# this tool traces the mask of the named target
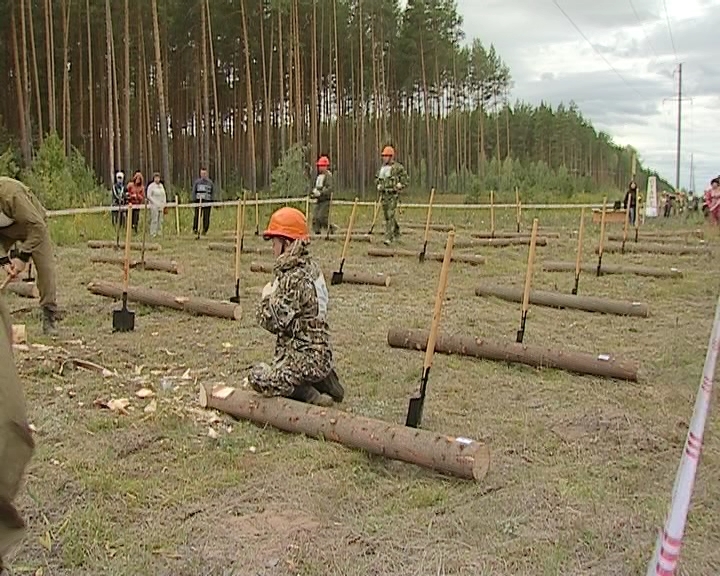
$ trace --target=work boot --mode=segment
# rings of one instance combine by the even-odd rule
[[[295,387],[293,392],[290,396],[290,398],[303,402],[323,407],[332,407],[334,404],[333,399],[329,396],[325,394],[321,394],[317,389],[310,385],[304,385]]]
[[[47,307],[43,307],[43,333],[46,335],[53,336],[57,335],[56,320],[57,322],[57,314],[55,310]]]
[[[313,386],[319,393],[329,395],[335,402],[340,403],[344,400],[344,390],[334,369],[321,381],[313,384]]]
[[[21,541],[25,534],[26,530],[26,526],[24,522],[13,505],[4,498],[0,498],[0,575],[2,575],[3,566],[1,558],[6,555]]]

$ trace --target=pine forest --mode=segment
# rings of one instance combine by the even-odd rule
[[[6,0],[2,1],[4,53],[0,135],[3,171],[44,182],[43,200],[48,208],[87,203],[86,188],[108,187],[116,170],[160,172],[166,184],[185,191],[204,164],[227,198],[243,188],[252,192],[270,190],[273,171],[288,150],[301,150],[308,173],[321,153],[330,157],[338,188],[370,198],[381,147],[391,143],[409,172],[413,189],[458,193],[472,200],[491,189],[510,198],[516,186],[548,199],[567,200],[578,194],[624,190],[631,177],[634,150],[614,144],[610,135],[595,129],[568,96],[568,104],[534,106],[512,99],[513,74],[491,43],[468,41],[454,0],[409,0],[404,7],[396,0]],[[66,184],[47,185],[48,172],[58,168],[67,172]],[[641,189],[650,170],[637,161],[637,179]]]

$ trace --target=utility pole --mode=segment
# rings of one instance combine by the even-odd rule
[[[676,162],[676,192],[679,192],[680,188],[680,173],[681,151],[681,139],[682,117],[682,63],[678,63],[678,106],[677,129],[677,139]]]

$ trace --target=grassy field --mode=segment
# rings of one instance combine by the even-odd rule
[[[254,323],[254,307],[269,276],[249,273],[250,260],[271,261],[271,254],[242,257],[243,320],[235,323],[135,305],[136,331],[112,335],[111,312],[120,304],[87,292],[91,280],[121,281],[121,267],[89,263],[88,239],[115,238],[107,215],[54,220],[61,307],[67,312],[57,341],[41,336],[39,311],[23,311],[29,302],[8,296],[16,323],[26,323],[32,346],[16,353],[38,446],[18,503],[30,526],[28,538],[11,560],[17,575],[265,575],[576,575],[643,574],[664,518],[700,377],[720,283],[717,256],[605,255],[605,262],[681,267],[686,277],[676,280],[629,276],[581,277],[580,293],[649,303],[652,317],[640,319],[532,307],[524,342],[556,349],[615,354],[642,362],[639,384],[442,355],[435,358],[422,427],[487,442],[493,452],[490,472],[480,484],[443,477],[426,470],[200,410],[196,401],[199,382],[238,385],[250,364],[271,358],[274,340]],[[367,243],[353,243],[345,270],[379,271],[393,276],[392,287],[332,286],[330,321],[338,370],[347,392],[341,409],[401,424],[422,369],[422,353],[388,348],[385,337],[390,326],[428,328],[441,264],[410,259],[374,259],[367,256]],[[486,266],[452,265],[441,330],[499,341],[514,341],[521,306],[473,295],[480,280],[520,286],[524,281],[527,247],[462,250],[487,256]],[[206,244],[233,229],[234,208],[215,210],[210,237],[197,241],[190,233],[190,211],[183,212],[183,235],[176,236],[171,212],[158,256],[183,263],[184,275],[132,271],[131,284],[227,300],[234,292],[232,254],[209,251]],[[710,575],[720,572],[717,504],[720,499],[720,424],[710,417],[682,555],[681,574]],[[541,226],[562,231],[562,237],[538,248],[534,286],[570,294],[574,275],[542,273],[542,260],[574,260],[578,213],[543,212],[523,214],[525,231],[537,215]],[[434,220],[488,231],[488,212],[436,212]],[[312,250],[328,269],[338,265],[340,242],[313,241]],[[106,366],[111,375],[70,368],[74,357]],[[591,262],[600,227],[588,224],[585,260]],[[653,223],[646,228],[699,227],[701,222],[678,219]],[[96,403],[125,398],[131,402],[124,414],[102,408]],[[419,251],[422,234],[406,231],[400,246]],[[498,214],[498,230],[514,230],[514,213]],[[261,247],[251,212],[247,244]],[[430,250],[442,252],[446,235],[432,233]],[[424,214],[407,210],[400,220],[421,222]],[[363,209],[357,228],[368,230],[371,213]],[[332,215],[343,228],[350,211],[336,210]],[[137,398],[137,390],[153,389],[153,398]],[[469,237],[469,228],[458,229],[458,240]]]

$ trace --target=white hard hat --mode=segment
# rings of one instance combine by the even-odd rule
[[[124,179],[125,174],[121,171],[118,171],[116,174],[116,180],[119,180]]]

